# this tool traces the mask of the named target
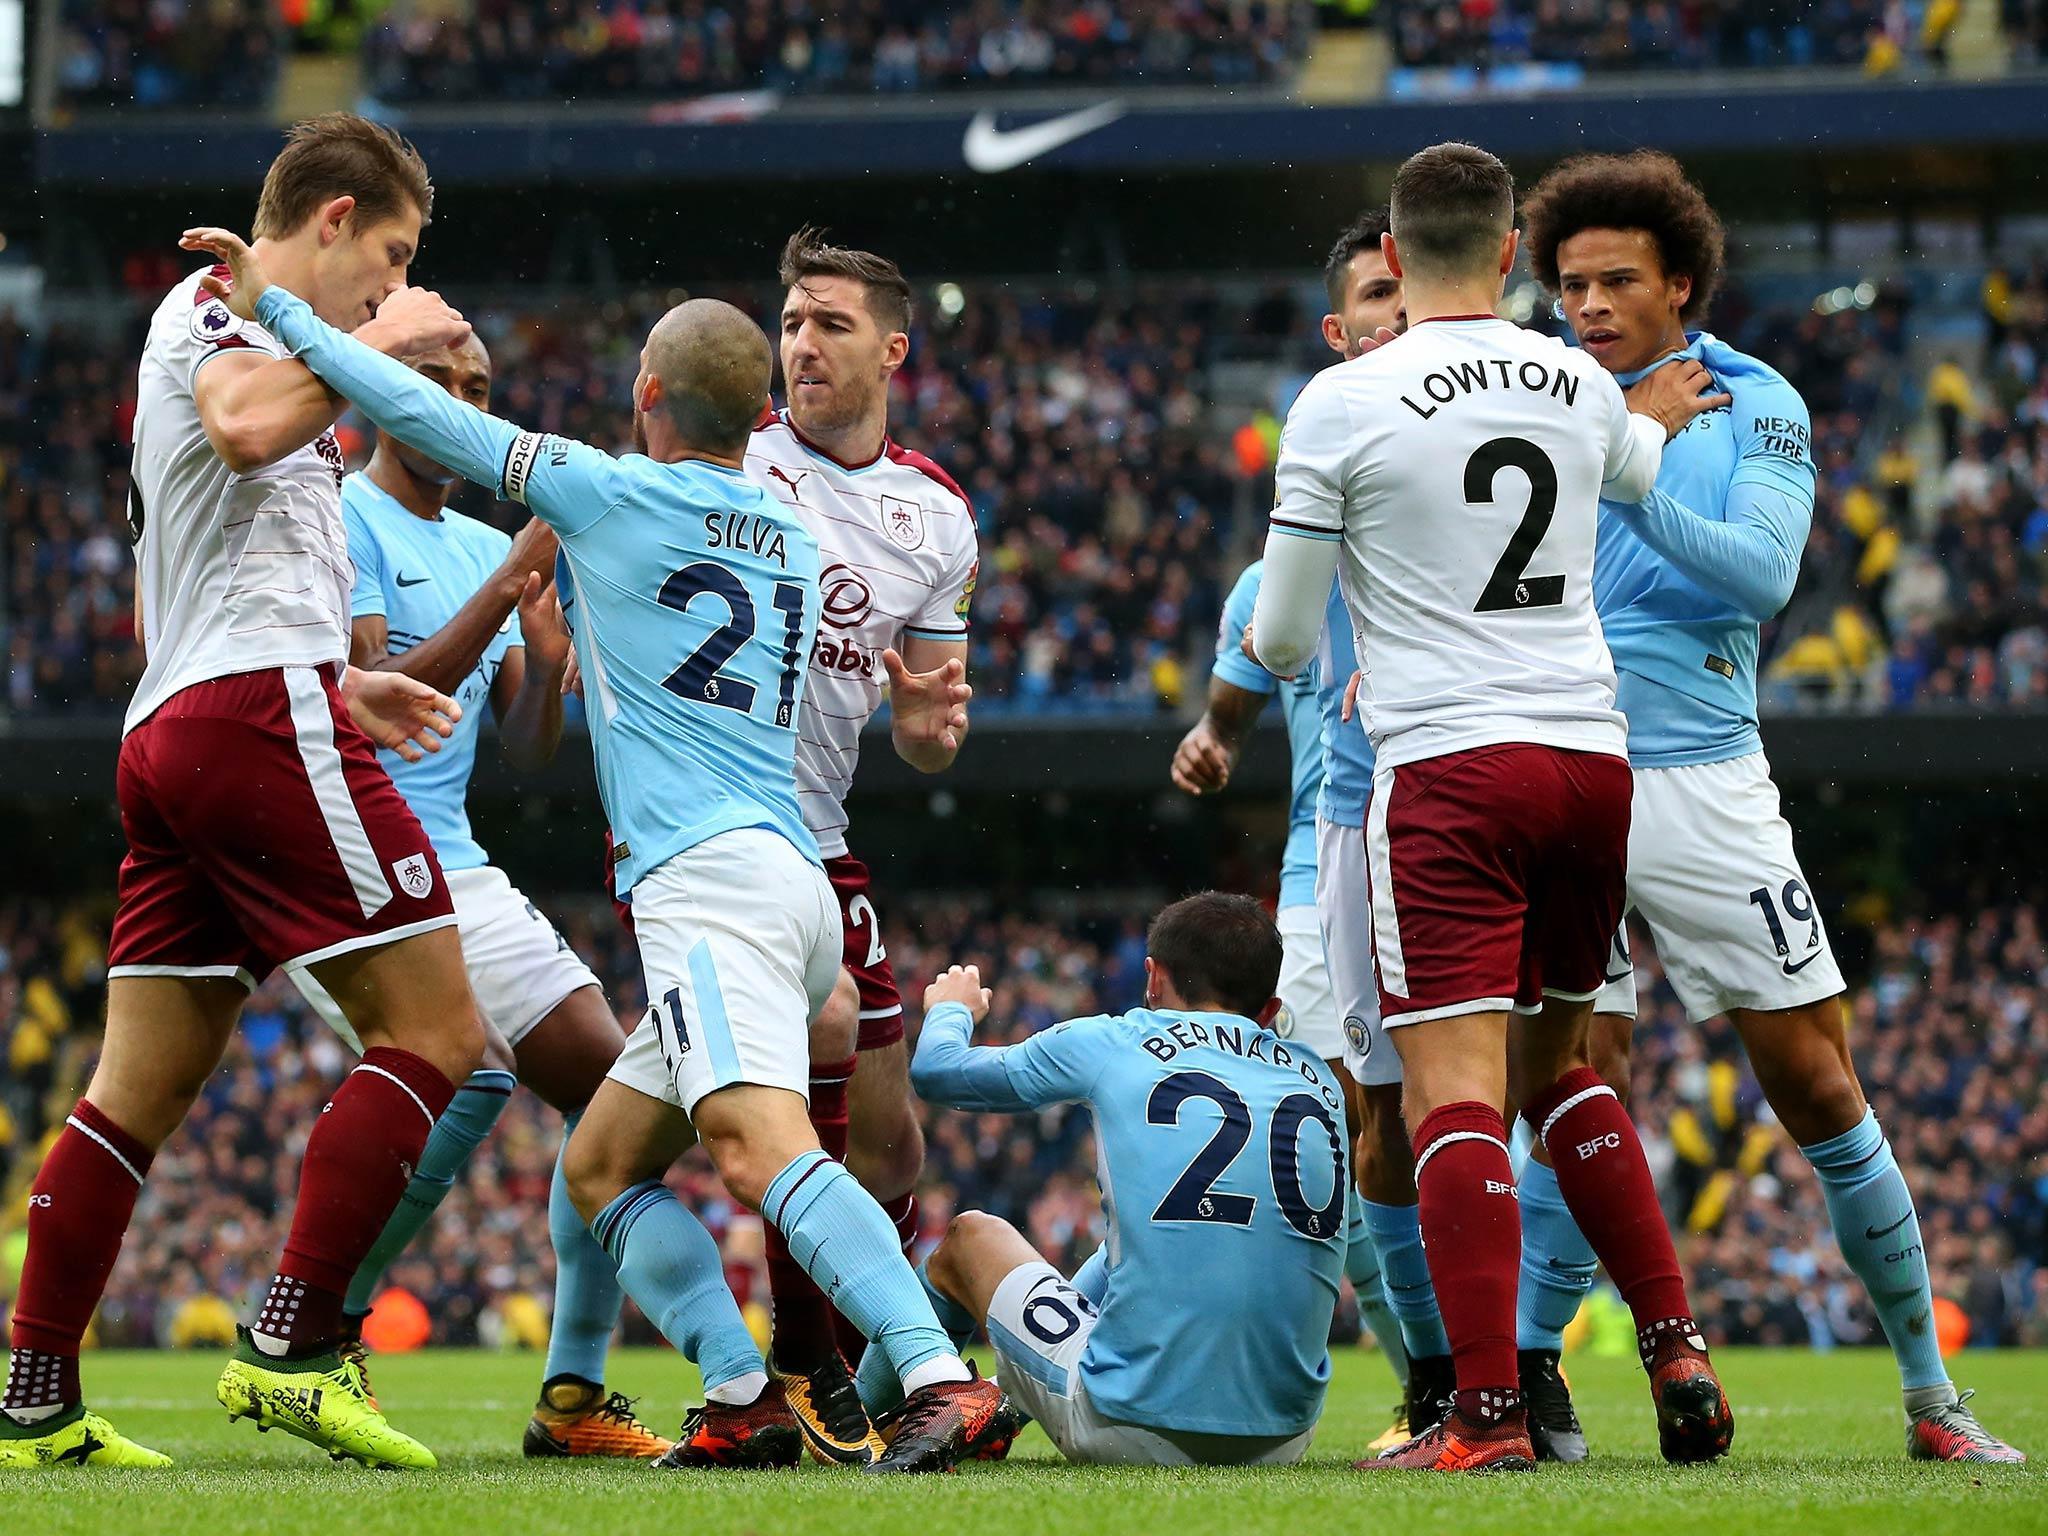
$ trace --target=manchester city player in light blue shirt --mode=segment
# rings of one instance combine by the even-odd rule
[[[1667,447],[1653,494],[1636,506],[1602,505],[1595,598],[1615,664],[1636,786],[1627,897],[1655,938],[1669,982],[1695,1022],[1726,1013],[1735,1024],[1772,1109],[1815,1169],[1844,1258],[1866,1284],[1902,1374],[1909,1454],[1916,1459],[2013,1462],[2022,1456],[1983,1429],[1950,1382],[1936,1344],[1926,1260],[1912,1198],[1856,1076],[1847,1041],[1842,982],[1763,752],[1756,701],[1759,625],[1777,614],[1792,594],[1811,521],[1815,475],[1805,403],[1778,372],[1699,328],[1722,272],[1723,230],[1711,207],[1671,157],[1646,151],[1626,157],[1582,157],[1560,165],[1533,191],[1524,208],[1529,258],[1580,343],[1626,387],[1666,366],[1702,368],[1723,407],[1697,416]],[[1625,1081],[1635,1003],[1632,970],[1625,963],[1596,1006],[1593,1059],[1610,1082]]]
[[[878,1473],[940,1470],[1015,1433],[1001,1390],[972,1374],[946,1335],[879,1205],[818,1144],[807,1115],[808,1022],[836,984],[842,947],[837,905],[797,808],[794,773],[798,705],[819,618],[817,542],[742,473],[747,437],[766,402],[773,357],[761,330],[733,306],[702,299],[676,306],[649,333],[632,393],[637,454],[620,457],[496,419],[325,324],[297,297],[268,285],[244,242],[223,230],[187,236],[230,263],[236,312],[250,314],[381,429],[437,462],[530,508],[559,535],[595,757],[621,894],[630,891],[651,1006],[572,1136],[564,1167],[572,1198],[642,1309],[700,1369],[706,1392],[661,1467],[791,1465],[802,1455],[799,1430],[729,1294],[712,1237],[661,1181],[677,1155],[701,1139],[731,1194],[776,1226],[815,1282],[888,1357],[907,1396],[895,1440],[867,1466]]]
[[[985,1321],[1006,1385],[1071,1461],[1140,1464],[1267,1464],[1297,1460],[1309,1446],[1331,1371],[1327,1341],[1343,1260],[1348,1163],[1343,1100],[1335,1076],[1319,1058],[1271,1032],[1282,947],[1274,923],[1251,897],[1208,892],[1166,907],[1149,930],[1144,1009],[1067,1021],[1008,1048],[972,1048],[969,1037],[991,1002],[974,967],[953,967],[929,988],[911,1078],[923,1099],[963,1110],[1023,1113],[1074,1102],[1092,1110],[1108,1232],[1106,1245],[1070,1285],[1011,1224],[988,1214],[962,1213],[924,1268],[957,1339]]]
[[[442,752],[413,764],[388,751],[379,756],[430,838],[448,880],[471,984],[486,1031],[485,1059],[442,1113],[403,1198],[352,1283],[345,1305],[356,1338],[389,1269],[429,1219],[500,1116],[515,1085],[522,1082],[565,1116],[564,1143],[626,1039],[596,979],[547,919],[491,862],[471,831],[465,804],[486,705],[496,718],[505,756],[519,768],[539,767],[553,756],[562,730],[561,682],[570,645],[549,582],[558,541],[537,519],[516,540],[447,506],[460,477],[381,433],[370,465],[343,482],[343,514],[356,576],[352,596],[352,662],[361,668],[401,671],[457,697],[465,712]],[[523,1446],[529,1456],[658,1456],[669,1443],[635,1420],[626,1397],[603,1391],[607,1354],[623,1301],[614,1266],[573,1207],[558,1157],[549,1200],[550,1235],[556,1258],[556,1292],[543,1385]],[[484,344],[473,335],[466,343],[407,360],[420,376],[478,408],[488,407],[492,374]],[[301,991],[341,1034],[350,1034],[339,1009],[308,971],[292,971]]]

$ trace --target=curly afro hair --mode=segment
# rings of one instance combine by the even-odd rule
[[[1655,241],[1666,275],[1690,275],[1693,288],[1680,316],[1688,323],[1705,314],[1719,285],[1725,262],[1725,229],[1704,196],[1671,155],[1641,149],[1628,155],[1585,155],[1566,160],[1544,177],[1527,196],[1522,207],[1526,247],[1534,276],[1553,296],[1560,290],[1557,250],[1564,241],[1589,228],[1645,230]]]

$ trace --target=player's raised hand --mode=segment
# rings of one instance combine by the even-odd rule
[[[1170,775],[1172,783],[1183,792],[1197,796],[1221,791],[1227,786],[1235,761],[1235,752],[1214,729],[1206,713],[1183,738],[1177,747],[1171,764]]]
[[[368,323],[376,329],[375,345],[393,357],[408,357],[461,345],[469,336],[472,328],[461,313],[446,303],[436,291],[405,286],[392,292],[379,304],[374,320]]]
[[[565,674],[572,652],[571,638],[564,619],[555,587],[537,572],[528,572],[518,607],[527,666],[540,668],[543,675],[551,675],[559,671]]]
[[[369,671],[348,666],[340,688],[354,722],[380,747],[388,748],[410,763],[419,761],[429,752],[439,752],[442,739],[451,736],[463,713],[457,701],[425,683],[395,671]]]
[[[928,1013],[937,1005],[948,1002],[960,1003],[968,1009],[974,1023],[978,1024],[986,1017],[992,1002],[992,991],[982,985],[977,966],[953,965],[926,988],[923,998],[924,1011]]]
[[[936,669],[920,673],[911,672],[898,652],[891,648],[882,651],[882,660],[888,680],[893,733],[900,748],[937,747],[948,755],[958,750],[960,734],[967,729],[967,706],[973,691],[965,681],[965,665],[958,657],[951,657]]]
[[[1677,435],[1697,415],[1732,404],[1732,395],[1718,389],[1710,372],[1696,359],[1680,359],[1657,368],[1623,391],[1630,411],[1657,419],[1665,428],[1668,439]]]
[[[233,313],[244,320],[254,321],[256,301],[270,284],[259,260],[249,245],[232,231],[216,227],[199,227],[186,230],[180,240],[181,249],[207,252],[229,267],[230,276],[225,280],[210,272],[202,276],[201,282],[206,291],[225,302]]]

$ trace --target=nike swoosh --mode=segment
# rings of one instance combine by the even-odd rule
[[[962,155],[969,169],[982,174],[994,174],[1013,169],[1091,133],[1123,116],[1126,109],[1121,101],[1110,101],[1009,131],[998,129],[994,111],[979,111],[970,122],[963,138]]]
[[[1613,984],[1632,979],[1634,974],[1632,970],[1613,975],[1606,975],[1603,971],[1603,976],[1605,984]]]
[[[395,578],[397,586],[404,588],[429,582],[433,578],[414,578],[409,580],[400,574]]]
[[[1797,974],[1821,955],[1825,951],[1815,950],[1796,963],[1786,960],[1783,964],[1783,973],[1788,976]]]
[[[1866,1227],[1866,1239],[1873,1241],[1879,1240],[1902,1227],[1906,1222],[1912,1219],[1913,1211],[1909,1210],[1892,1224],[1882,1229]]]

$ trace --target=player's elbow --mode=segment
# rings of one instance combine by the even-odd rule
[[[1303,643],[1296,636],[1276,635],[1269,639],[1262,633],[1255,642],[1256,658],[1260,665],[1275,676],[1281,678],[1292,678],[1307,664],[1314,645],[1313,639]]]
[[[290,449],[277,446],[268,425],[256,412],[235,410],[207,424],[207,434],[220,459],[234,473],[245,474],[273,463]]]
[[[1789,603],[1796,587],[1799,568],[1797,558],[1789,557],[1775,561],[1744,589],[1737,599],[1746,619],[1761,624],[1775,618]]]

